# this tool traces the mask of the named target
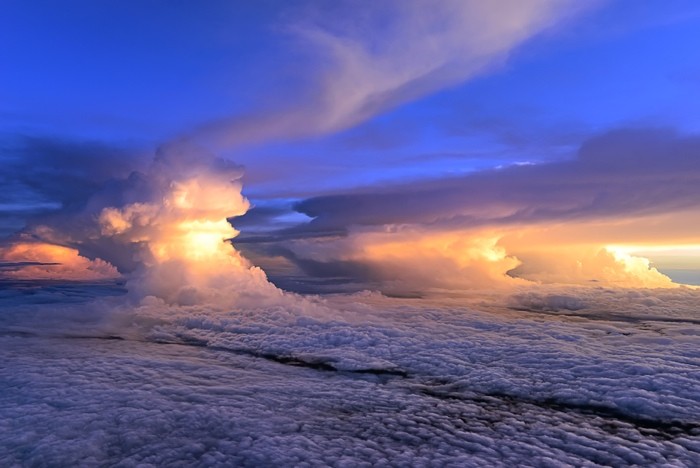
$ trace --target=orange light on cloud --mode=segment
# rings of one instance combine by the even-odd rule
[[[79,281],[80,280],[100,280],[118,278],[121,274],[110,264],[100,259],[91,260],[79,255],[78,250],[62,246],[45,243],[21,242],[0,249],[0,259],[5,262],[27,263],[28,264],[1,273],[0,276],[16,279],[58,279]]]
[[[509,287],[531,284],[609,285],[615,287],[646,288],[664,288],[679,287],[669,277],[657,270],[649,259],[632,251],[595,242],[587,242],[585,229],[581,231],[579,238],[557,238],[550,228],[544,229],[537,226],[514,226],[502,229],[490,228],[463,230],[427,230],[413,225],[381,230],[357,229],[346,238],[322,243],[315,243],[307,247],[315,257],[330,261],[334,259],[363,263],[370,266],[379,279],[413,290],[437,288],[460,289],[478,287]],[[296,250],[303,254],[303,247]]]
[[[225,241],[238,234],[225,219],[217,221],[199,220],[185,221],[178,223],[173,230],[164,232],[162,236],[150,243],[150,248],[156,259],[160,262],[176,258],[185,258],[191,262],[205,262],[214,260],[219,255],[229,256],[232,250],[231,245]]]
[[[659,244],[655,245],[614,245],[608,246],[609,249],[626,254],[647,257],[655,264],[662,264],[670,268],[687,268],[700,269],[700,244],[686,244],[670,245]]]
[[[239,234],[228,222],[227,218],[244,214],[251,205],[241,193],[241,185],[237,180],[240,171],[234,167],[222,168],[206,155],[191,160],[186,170],[180,172],[178,154],[163,154],[162,165],[148,175],[153,183],[156,195],[146,202],[137,202],[118,207],[105,207],[98,217],[102,235],[117,243],[126,245],[133,249],[140,266],[129,278],[126,286],[139,297],[155,296],[167,302],[184,305],[198,303],[202,301],[228,303],[234,301],[240,291],[265,291],[274,296],[275,287],[269,283],[263,271],[254,267],[234,249],[230,241]]]

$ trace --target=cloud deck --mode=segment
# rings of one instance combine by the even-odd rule
[[[463,306],[459,302],[391,299],[375,294],[332,297],[296,307],[222,311],[199,306],[131,311],[112,309],[97,319],[85,304],[46,305],[33,315],[4,313],[0,327],[2,362],[2,441],[0,458],[3,464],[173,464],[229,465],[292,464],[326,465],[405,464],[432,466],[506,466],[524,460],[542,466],[565,463],[578,466],[675,463],[690,465],[700,454],[697,396],[700,391],[700,325],[692,321],[698,292],[669,290],[663,302],[651,304],[648,291],[591,290],[584,308],[553,310],[563,302],[544,291],[538,300],[516,296],[500,303],[492,296],[489,307]],[[600,317],[605,307],[614,307],[629,319]],[[651,320],[671,306],[677,321]],[[531,305],[545,303],[552,305],[546,314]],[[8,313],[22,305],[5,300]],[[530,310],[512,310],[515,302]]]

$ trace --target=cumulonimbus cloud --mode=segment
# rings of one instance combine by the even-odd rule
[[[243,295],[273,298],[282,295],[267,279],[261,270],[253,266],[232,247],[229,240],[239,234],[227,221],[227,217],[241,215],[249,209],[249,203],[241,193],[241,167],[198,148],[182,145],[166,145],[158,150],[148,169],[143,172],[134,172],[124,178],[111,181],[87,199],[79,210],[70,210],[33,223],[5,248],[0,249],[0,259],[14,264],[16,268],[4,271],[0,277],[16,278],[93,280],[120,277],[117,265],[125,276],[130,293],[137,299],[153,296],[171,304],[195,304],[203,300],[230,303]]]

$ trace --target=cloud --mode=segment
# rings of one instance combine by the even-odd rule
[[[298,282],[300,291],[315,283],[335,288],[344,281],[351,288],[377,287],[392,294],[412,294],[436,288],[456,289],[498,285],[510,287],[520,281],[580,283],[595,281],[624,286],[672,286],[671,281],[646,260],[614,248],[626,242],[652,246],[660,242],[692,244],[695,234],[687,221],[699,217],[694,209],[700,178],[696,155],[700,146],[697,137],[680,135],[668,130],[633,129],[610,132],[583,143],[576,159],[548,164],[509,167],[469,174],[461,177],[371,188],[364,191],[306,199],[294,207],[312,221],[273,232],[258,232],[239,239],[245,255],[286,286]],[[85,201],[68,203],[64,209],[30,223],[20,241],[46,243],[73,249],[88,261],[103,260],[134,278],[131,283],[137,297],[153,294],[177,302],[199,302],[203,290],[215,291],[233,261],[240,272],[250,271],[250,263],[222,241],[238,235],[225,219],[245,213],[249,206],[241,194],[241,168],[185,143],[162,146],[148,170],[113,177],[98,188],[86,183],[82,189],[91,193]],[[284,217],[283,206],[268,207],[259,213],[264,219]],[[225,259],[216,267],[194,268],[213,259]],[[262,271],[252,283],[268,284]],[[14,257],[13,262],[51,261]]]
[[[136,268],[127,274],[128,296],[115,296],[115,287],[32,285],[34,301],[21,287],[0,295],[0,358],[9,365],[0,369],[0,429],[11,436],[0,442],[2,464],[170,464],[180,461],[210,464],[404,464],[418,461],[460,464],[513,465],[525,458],[543,463],[656,464],[668,461],[691,462],[696,456],[698,378],[690,355],[697,349],[697,289],[622,289],[601,283],[584,286],[541,285],[505,274],[521,267],[523,276],[553,274],[558,282],[568,274],[579,245],[601,222],[617,233],[640,228],[636,222],[664,215],[665,206],[688,211],[680,195],[691,199],[693,174],[693,140],[662,133],[637,148],[649,154],[619,164],[583,151],[578,161],[476,174],[463,179],[467,195],[475,195],[469,181],[485,189],[498,173],[507,177],[491,193],[503,198],[471,200],[460,193],[444,198],[451,205],[435,217],[440,198],[428,198],[424,206],[405,206],[413,195],[410,186],[387,187],[368,194],[349,194],[339,214],[330,202],[315,205],[317,218],[304,228],[263,246],[308,274],[371,280],[397,292],[418,289],[427,299],[396,300],[372,292],[305,298],[282,293],[223,240],[237,232],[222,220],[249,209],[240,187],[241,168],[198,148],[178,145],[160,148],[149,168],[111,181],[77,209],[32,226],[25,236],[51,244],[46,250],[64,255],[84,271],[105,265],[65,246],[75,244],[83,251],[104,251],[104,259],[122,264],[121,256],[135,259]],[[620,199],[627,185],[643,181],[650,190],[676,176],[682,181],[658,204],[634,208],[632,224],[615,225],[633,203],[613,203],[607,213],[592,205],[577,206],[604,185]],[[591,273],[629,280],[639,273],[641,283],[656,275],[643,264],[610,251],[592,258]],[[28,245],[23,253],[16,242],[17,255],[9,259],[22,269],[51,267],[62,258],[41,254],[44,244]],[[376,195],[387,215],[403,222],[388,224],[353,207],[352,196],[367,197],[364,209],[372,211]],[[540,186],[554,174],[561,191],[548,208],[539,212]],[[542,246],[552,248],[564,273],[532,259]],[[570,215],[564,228],[546,231],[561,204]],[[433,288],[472,288],[469,295],[454,293],[429,296]],[[630,179],[615,186],[607,171],[626,171]],[[592,184],[588,194],[580,174],[585,171]],[[441,185],[424,182],[424,196]],[[591,144],[586,151],[605,151],[608,146]],[[525,249],[531,256],[513,256],[511,249]],[[499,206],[502,220],[487,211]],[[464,225],[466,209],[475,226]],[[659,153],[670,166],[655,163]]]
[[[692,244],[698,240],[693,228],[700,220],[696,207],[700,191],[700,139],[696,136],[679,135],[671,130],[641,128],[611,131],[584,142],[575,159],[545,164],[513,166],[449,178],[373,187],[348,193],[316,197],[299,202],[295,209],[313,219],[309,222],[261,237],[249,236],[247,249],[255,250],[255,242],[279,244],[295,253],[288,259],[302,258],[314,260],[363,263],[375,272],[400,258],[402,263],[380,275],[384,278],[414,276],[432,261],[446,266],[455,264],[470,244],[485,238],[494,239],[493,247],[504,252],[499,261],[510,262],[510,269],[503,265],[481,271],[483,277],[505,276],[509,271],[534,281],[606,281],[622,285],[669,285],[670,281],[642,260],[622,255],[610,246],[627,243],[639,245]],[[413,287],[444,286],[462,277],[464,285],[474,281],[475,275],[447,267],[444,281],[410,281]],[[398,247],[387,248],[381,262],[377,261],[377,250],[393,244]],[[489,247],[482,254],[489,258]]]
[[[416,464],[514,466],[525,460],[538,464],[605,465],[693,464],[699,452],[697,402],[698,292],[685,289],[659,291],[594,288],[529,287],[510,295],[492,291],[462,297],[399,301],[371,293],[312,299],[327,315],[286,307],[241,307],[225,312],[190,306],[162,306],[154,318],[145,306],[135,309],[117,328],[93,323],[105,304],[79,305],[46,304],[16,313],[3,302],[0,326],[0,427],[5,435],[0,442],[0,464],[130,465],[145,464],[269,465]]]
[[[614,130],[584,143],[575,159],[562,162],[533,165],[518,165],[456,177],[384,187],[357,193],[316,197],[300,202],[295,208],[314,219],[315,226],[332,226],[397,224],[404,223],[481,225],[486,224],[569,220],[639,214],[643,215],[691,209],[698,192],[697,183],[700,172],[696,156],[700,148],[700,139],[694,136],[686,137],[667,130],[647,129]]]
[[[80,256],[77,250],[52,244],[36,242],[18,242],[5,247],[0,246],[0,275],[0,279],[7,279],[43,280],[52,279],[82,281],[113,279],[120,277],[120,273],[113,266],[101,259],[90,259]]]
[[[235,145],[270,139],[314,136],[349,128],[397,106],[462,82],[491,70],[503,64],[511,52],[526,41],[594,7],[597,2],[582,3],[569,1],[531,0],[522,1],[502,0],[486,4],[478,1],[443,0],[438,2],[415,0],[409,2],[394,0],[367,6],[360,10],[350,1],[304,11],[285,25],[293,45],[302,50],[300,62],[305,66],[299,71],[308,85],[298,93],[304,98],[298,103],[284,103],[259,113],[233,117],[209,124],[189,133],[190,137],[218,140],[220,144]]]
[[[650,264],[649,259],[620,252],[611,247],[589,246],[553,246],[540,243],[529,248],[511,246],[511,251],[515,251],[520,264],[507,273],[512,276],[542,283],[584,283],[597,282],[618,287],[672,287],[673,283],[670,278],[660,272]]]
[[[0,175],[0,183],[7,188],[0,195],[0,220],[2,225],[10,224],[6,231],[0,231],[0,235],[8,235],[22,227],[30,218],[47,215],[60,210],[66,211],[80,209],[89,196],[101,189],[112,178],[124,177],[140,166],[139,154],[135,151],[94,142],[83,141],[79,142],[53,138],[14,135],[3,138],[0,145],[0,160],[4,168]]]
[[[239,166],[194,147],[180,144],[160,147],[146,172],[134,172],[123,178],[115,178],[91,195],[82,205],[80,210],[64,210],[49,218],[35,221],[19,238],[34,239],[34,243],[12,242],[5,251],[7,260],[24,261],[59,262],[54,257],[60,253],[63,268],[50,270],[65,279],[82,277],[83,273],[72,271],[70,267],[87,270],[81,262],[91,262],[77,253],[94,259],[91,264],[108,265],[111,276],[118,275],[117,270],[106,262],[114,265],[127,275],[127,286],[132,296],[138,300],[153,296],[168,303],[193,304],[201,301],[235,303],[241,296],[279,298],[282,293],[269,283],[261,270],[252,266],[234,250],[228,240],[238,235],[225,218],[246,213],[250,203],[241,195],[240,179],[242,172]],[[14,274],[35,274],[41,267],[26,266]],[[47,257],[38,254],[46,252]]]
[[[213,157],[169,154],[187,147],[188,136],[211,144],[211,138],[228,140],[225,145],[322,134],[351,127],[391,108],[464,81],[501,65],[515,47],[587,9],[570,2],[502,0],[498,5],[448,0],[437,3],[418,0],[411,2],[384,2],[361,12],[349,3],[302,11],[284,24],[292,49],[304,50],[305,66],[301,76],[308,87],[299,93],[302,99],[222,121],[194,131],[169,145],[169,150],[161,152],[150,169],[133,171],[134,161],[102,148],[50,145],[32,140],[33,163],[48,168],[45,172],[29,166],[15,168],[25,176],[21,183],[37,199],[24,201],[26,207],[41,207],[44,202],[61,206],[51,217],[44,211],[26,227],[26,233],[41,242],[76,249],[87,259],[104,259],[126,274],[159,270],[160,274],[146,275],[131,284],[169,296],[168,301],[180,301],[180,292],[170,297],[166,284],[204,283],[199,286],[217,289],[203,279],[203,268],[195,275],[182,265],[197,263],[207,239],[236,236],[237,232],[229,228],[225,217],[243,214],[248,207],[240,195],[240,186],[226,186],[218,176],[240,178],[230,174],[231,168]],[[236,253],[225,256],[220,244],[214,250],[247,271],[249,264]],[[323,268],[324,264],[307,262],[306,268]],[[202,160],[216,161],[204,171]],[[191,206],[178,208],[183,196]],[[104,154],[107,163],[103,165],[95,155]],[[58,158],[67,165],[56,166]],[[344,234],[344,226],[334,232]],[[209,279],[220,276],[212,272]]]
[[[6,137],[3,142],[2,155],[3,163],[9,170],[3,173],[7,178],[11,173],[14,182],[40,197],[66,205],[83,202],[85,198],[111,178],[127,175],[139,165],[138,154],[125,149],[87,141],[80,142],[43,137],[16,136],[12,138]],[[11,195],[5,192],[4,196]]]

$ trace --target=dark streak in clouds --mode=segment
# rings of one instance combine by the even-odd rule
[[[60,265],[60,263],[52,262],[45,262],[25,261],[20,262],[0,262],[0,270],[6,269],[10,269],[10,270],[28,266],[51,266]]]
[[[474,402],[486,406],[501,406],[505,405],[513,407],[530,405],[557,412],[571,412],[586,416],[610,420],[614,423],[609,429],[616,430],[625,425],[631,425],[642,434],[667,439],[673,439],[684,435],[691,436],[700,435],[700,423],[694,421],[662,420],[636,416],[611,406],[591,403],[587,404],[578,404],[559,400],[555,398],[546,398],[542,399],[526,398],[500,393],[494,393],[467,395],[461,392],[454,392],[438,387],[421,386],[419,390],[422,394],[444,400],[453,400]]]
[[[555,311],[550,311],[533,309],[522,307],[510,307],[511,310],[551,316],[573,318],[585,320],[612,322],[641,323],[650,322],[673,323],[682,323],[696,325],[700,325],[700,319],[684,318],[682,319],[670,317],[656,316],[636,316],[632,317],[627,315],[610,312],[584,313],[581,314]]]
[[[387,376],[408,377],[409,375],[406,371],[396,368],[368,368],[347,370],[338,368],[330,361],[317,358],[303,358],[295,355],[279,354],[242,349],[233,349],[223,346],[210,345],[208,341],[192,337],[181,335],[176,336],[180,341],[173,342],[169,341],[156,341],[162,344],[182,345],[200,347],[204,347],[213,351],[220,351],[237,354],[245,355],[270,361],[285,365],[308,368],[320,371],[327,371],[338,372],[342,374],[366,374],[380,376]]]
[[[205,348],[211,351],[218,351],[262,359],[284,365],[307,368],[327,372],[336,372],[343,375],[367,375],[383,377],[397,377],[408,378],[409,374],[404,370],[397,368],[379,368],[339,369],[330,361],[317,358],[305,358],[298,356],[286,354],[278,354],[267,352],[258,352],[246,349],[234,349],[223,346],[210,345],[208,341],[194,337],[178,335],[178,341],[161,340],[157,339],[153,341],[141,340],[141,342],[168,345],[187,346]],[[8,336],[22,338],[45,338],[91,340],[124,341],[128,339],[118,335],[108,335],[52,334],[38,333],[24,330],[0,329],[0,336]]]

